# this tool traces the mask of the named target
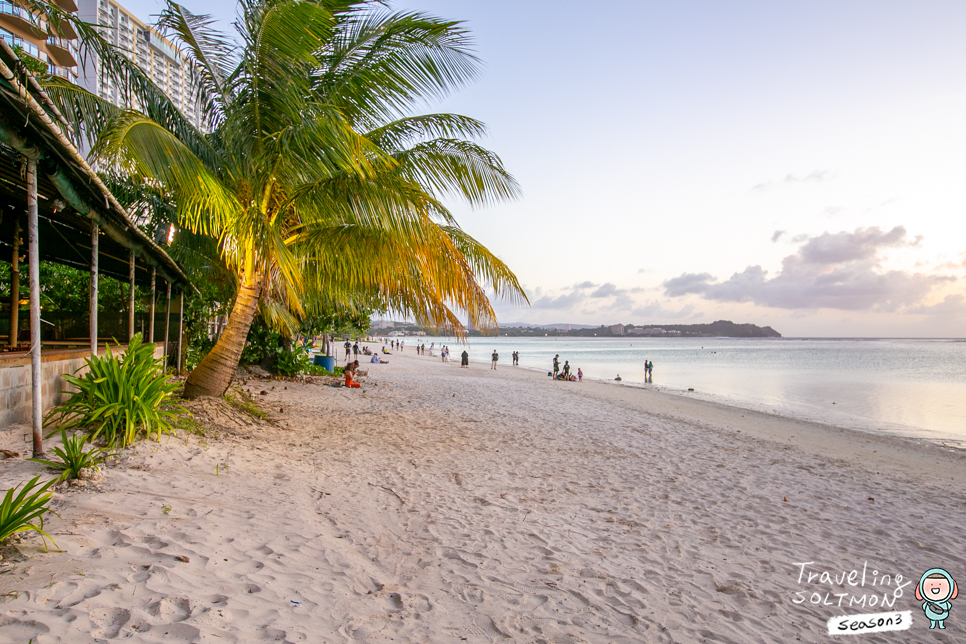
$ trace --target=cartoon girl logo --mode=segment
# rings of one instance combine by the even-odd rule
[[[930,629],[940,628],[945,629],[944,621],[948,618],[952,600],[958,596],[958,587],[951,575],[945,570],[941,568],[933,568],[925,572],[921,578],[915,594],[917,600],[923,601],[922,608],[926,617],[931,623]]]

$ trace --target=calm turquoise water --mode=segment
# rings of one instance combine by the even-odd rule
[[[718,338],[685,339],[537,338],[500,338],[470,338],[471,363],[487,363],[494,348],[500,355],[500,368],[511,368],[511,351],[521,352],[520,367],[549,372],[554,354],[582,369],[586,378],[612,381],[619,374],[623,379],[620,386],[642,386],[694,396],[741,407],[869,431],[884,431],[912,437],[931,438],[966,448],[966,340],[744,339]],[[425,343],[449,344],[457,360],[462,348],[453,338],[426,338]],[[654,363],[653,383],[644,384],[643,364],[646,358]],[[411,352],[417,338],[407,338],[407,353]]]

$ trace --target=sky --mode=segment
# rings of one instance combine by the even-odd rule
[[[464,21],[473,34],[482,63],[480,78],[422,112],[461,112],[490,126],[484,145],[498,154],[523,188],[521,199],[480,210],[449,202],[462,227],[509,265],[527,290],[529,308],[493,302],[501,323],[656,324],[711,322],[720,319],[769,325],[787,336],[878,337],[963,337],[966,326],[966,155],[966,41],[966,4],[945,1],[753,2],[616,0],[603,4],[557,0],[399,0],[390,7]],[[236,5],[228,0],[185,1],[185,7],[230,21]],[[146,20],[162,8],[157,0],[129,0],[123,4]]]

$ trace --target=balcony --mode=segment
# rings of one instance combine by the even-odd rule
[[[74,67],[78,64],[73,52],[73,48],[71,44],[68,40],[53,35],[49,35],[46,42],[47,51],[50,57],[56,65],[67,67]]]
[[[4,29],[0,28],[0,37],[12,47],[19,47],[22,53],[48,64],[48,55],[44,52],[40,50],[38,46]]]
[[[54,0],[56,5],[62,9],[70,13],[78,12],[78,6],[75,2],[75,0]]]
[[[0,0],[0,22],[19,30],[36,38],[43,38],[46,36],[47,28],[44,20],[39,17],[34,15],[30,11],[5,0]]]
[[[79,38],[72,24],[66,20],[57,22],[56,27],[56,31],[60,37],[70,40],[73,40]],[[51,34],[54,30],[55,25],[51,24]]]

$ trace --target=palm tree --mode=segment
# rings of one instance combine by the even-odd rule
[[[515,197],[519,188],[497,157],[470,140],[485,133],[480,122],[456,115],[406,116],[418,101],[442,95],[473,77],[477,63],[462,25],[418,13],[393,13],[374,0],[242,0],[237,28],[242,44],[236,53],[229,38],[213,29],[211,20],[170,1],[159,22],[198,61],[202,93],[213,130],[202,133],[171,114],[153,93],[143,112],[113,108],[80,89],[52,79],[54,100],[95,134],[92,157],[142,181],[163,186],[173,198],[181,227],[217,239],[222,260],[236,276],[237,294],[223,335],[186,381],[185,397],[224,394],[235,372],[252,321],[258,310],[277,326],[295,327],[298,319],[324,303],[376,303],[428,323],[462,332],[461,315],[480,328],[497,323],[486,292],[525,302],[525,293],[508,267],[458,227],[440,199],[457,194],[474,206]],[[116,61],[118,70],[138,79],[125,61]]]

